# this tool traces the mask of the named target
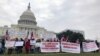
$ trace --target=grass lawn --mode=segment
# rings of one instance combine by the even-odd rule
[[[100,56],[100,53],[84,53],[78,54],[66,53],[46,53],[48,54],[44,53],[46,54],[43,53],[41,54],[8,54],[0,55],[1,56]]]

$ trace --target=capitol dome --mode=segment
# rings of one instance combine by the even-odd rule
[[[22,24],[31,25],[36,25],[37,24],[36,19],[33,13],[30,8],[32,8],[30,6],[30,2],[27,9],[27,10],[22,13],[22,16],[21,14],[19,21],[18,19],[18,24]]]

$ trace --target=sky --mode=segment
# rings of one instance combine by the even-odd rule
[[[9,27],[12,24],[17,24],[17,21],[21,18],[19,18],[22,13],[26,10],[29,2],[30,2],[31,6],[31,9],[34,14],[36,18],[36,20],[38,24],[38,26],[43,27],[48,30],[50,31],[59,32],[63,31],[67,29],[77,30],[81,30],[84,31],[85,35],[85,38],[88,39],[100,39],[100,13],[99,9],[100,11],[100,0],[2,0],[2,1],[0,0],[0,26],[8,25]]]

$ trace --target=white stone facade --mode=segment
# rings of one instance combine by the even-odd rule
[[[32,13],[30,5],[30,2],[27,9],[27,10],[22,13],[22,16],[21,14],[19,21],[18,19],[18,24],[16,25],[12,24],[10,29],[8,26],[8,28],[2,27],[0,29],[1,30],[13,29],[17,31],[26,31],[33,32],[36,36],[37,38],[41,38],[41,34],[43,34],[49,32],[45,29],[37,26],[36,17],[35,19],[34,13]]]

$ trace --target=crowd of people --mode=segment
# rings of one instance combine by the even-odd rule
[[[18,53],[16,54],[23,53],[38,53],[39,52],[40,54],[40,42],[58,42],[59,40],[57,38],[44,40],[45,39],[36,39],[38,40],[32,39],[24,38],[26,39],[19,38],[21,39],[16,38],[14,39],[9,40],[12,41],[23,41],[24,42],[23,46],[16,46],[7,48],[6,49],[5,44],[7,40],[3,39],[0,40],[0,54],[7,53],[9,54],[14,53]],[[30,40],[34,40],[35,40],[36,43],[37,44],[32,45],[30,44]],[[14,51],[14,52],[13,53],[13,51]]]
[[[0,54],[9,53],[7,54],[17,53],[15,54],[24,53],[40,53],[41,52],[40,49],[40,43],[43,42],[55,42],[66,41],[67,43],[68,39],[63,37],[62,37],[60,41],[58,38],[48,39],[47,40],[41,39],[36,39],[38,40],[32,39],[27,39],[29,38],[21,39],[23,38],[17,39],[19,38],[12,39],[9,41],[23,41],[24,42],[23,46],[16,46],[8,48],[5,47],[5,44],[7,40],[3,39],[0,40]],[[30,44],[30,40],[35,40],[36,44],[32,45]],[[99,46],[98,42],[96,40],[97,46]],[[76,43],[79,43],[79,41],[76,41]],[[87,40],[87,42],[88,42],[88,41]]]

